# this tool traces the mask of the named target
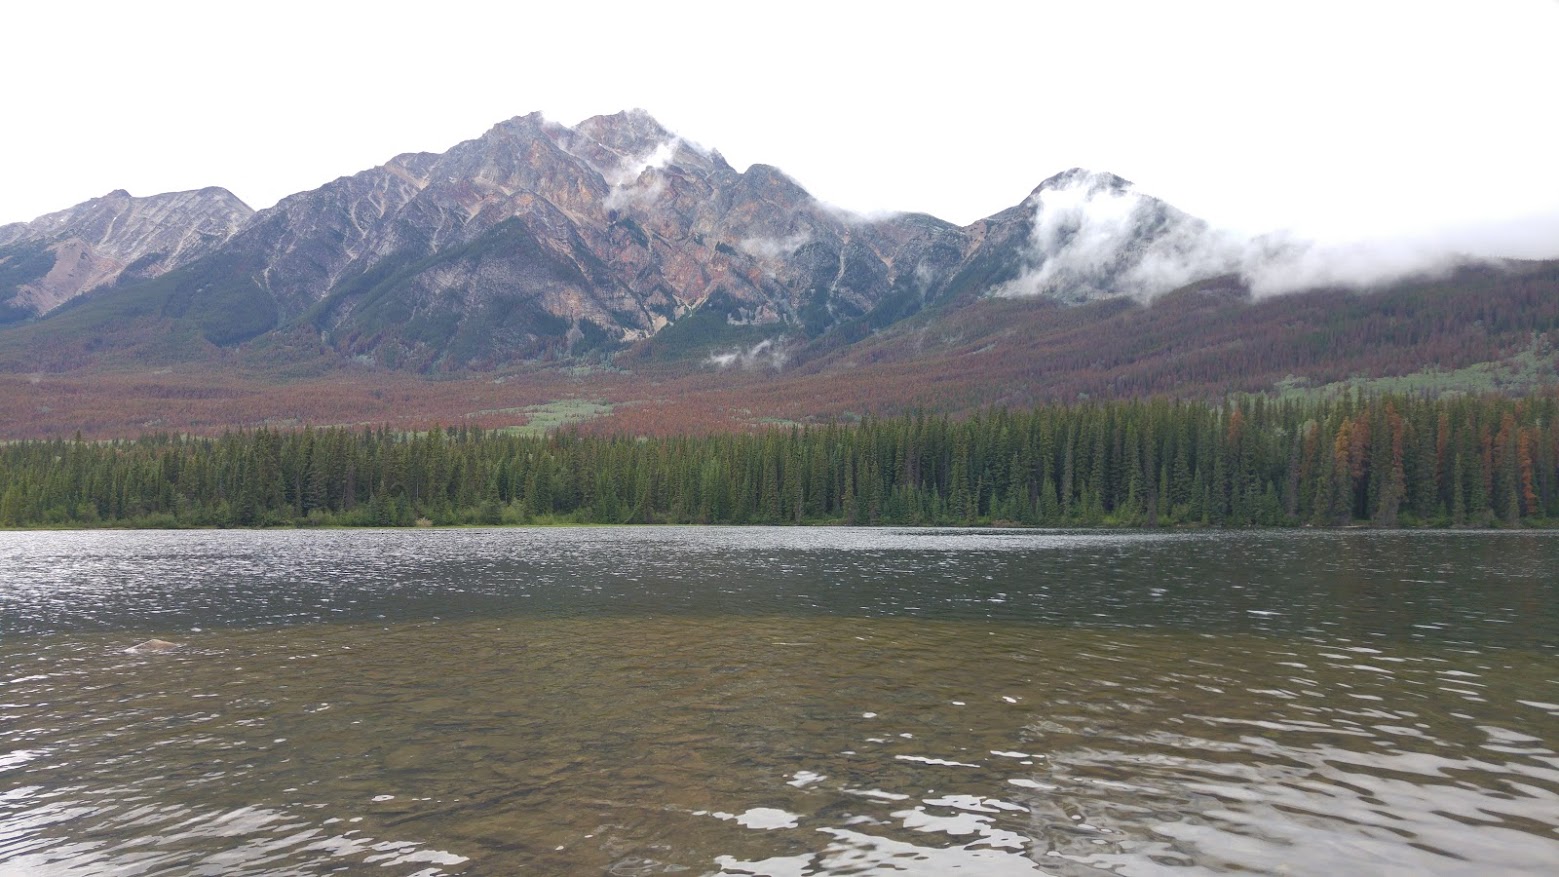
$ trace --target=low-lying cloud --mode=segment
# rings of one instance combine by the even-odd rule
[[[705,359],[705,364],[721,369],[736,367],[746,370],[765,368],[777,370],[783,368],[789,356],[784,347],[773,339],[766,339],[749,348],[729,350],[712,353]]]
[[[1074,172],[1054,185],[1043,187],[1031,199],[1035,219],[1027,251],[1028,266],[1018,277],[995,290],[994,295],[1009,297],[1045,295],[1072,301],[1120,294],[1145,300],[1203,278],[1238,275],[1257,297],[1322,287],[1367,288],[1413,277],[1436,275],[1473,260],[1441,242],[1407,240],[1321,243],[1278,232],[1249,239],[1211,226],[1137,190],[1129,183],[1111,175]]]
[[[750,237],[737,242],[738,249],[756,258],[769,260],[787,258],[811,241],[811,234],[804,229],[782,238],[774,237]]]
[[[632,206],[653,203],[665,189],[665,180],[657,174],[646,175],[646,171],[661,170],[671,163],[681,143],[680,139],[674,137],[660,143],[652,151],[640,156],[626,158],[615,167],[603,171],[602,175],[611,188],[604,203],[607,209],[619,210]]]
[[[608,184],[614,187],[630,185],[637,181],[647,169],[662,169],[671,163],[681,142],[679,138],[674,137],[661,142],[651,151],[640,156],[626,158],[614,168],[606,170],[603,174]]]

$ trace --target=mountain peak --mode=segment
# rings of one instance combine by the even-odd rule
[[[629,109],[565,126],[536,112],[514,116],[442,153],[415,153],[286,199],[255,215],[224,188],[134,198],[122,189],[38,224],[0,229],[0,248],[25,239],[54,248],[24,280],[0,291],[0,307],[39,316],[82,292],[112,284],[127,288],[179,270],[158,289],[223,302],[212,313],[234,310],[222,295],[262,303],[201,329],[214,344],[232,343],[288,321],[306,320],[339,353],[442,369],[582,353],[581,338],[603,353],[657,335],[700,308],[695,321],[657,341],[657,356],[701,356],[725,344],[778,344],[781,337],[813,338],[872,313],[891,294],[900,317],[931,301],[984,295],[1000,283],[1011,295],[1047,294],[1070,301],[1133,291],[1133,252],[1162,238],[1168,215],[1115,175],[1076,167],[1045,179],[1027,201],[967,230],[915,214],[864,220],[825,207],[779,167],[755,162],[739,173],[717,154],[684,141],[643,109]],[[54,263],[83,268],[67,282],[48,278]],[[1116,223],[1089,224],[1095,200]]]
[[[42,252],[35,253],[25,273],[12,272],[13,287],[0,288],[0,309],[40,315],[85,292],[120,281],[122,275],[143,279],[154,277],[206,255],[233,236],[253,216],[253,210],[225,188],[211,187],[136,198],[122,188],[28,222],[5,226],[0,235],[0,251],[11,245],[31,245]],[[0,253],[0,263],[14,254]]]
[[[197,196],[219,202],[237,205],[243,210],[251,213],[254,211],[244,201],[231,191],[222,186],[206,186],[192,193]]]
[[[766,193],[769,198],[784,203],[798,203],[810,200],[811,196],[800,184],[777,167],[768,164],[754,163],[741,176],[742,184],[755,191]]]
[[[674,135],[643,109],[631,109],[608,115],[598,115],[582,121],[574,128],[575,132],[621,154],[634,155],[651,151],[666,141],[673,139]]]
[[[1049,177],[1038,185],[1030,194],[1030,198],[1036,197],[1045,191],[1084,188],[1091,194],[1106,192],[1121,193],[1134,186],[1131,182],[1113,173],[1078,167],[1074,167]]]
[[[533,137],[554,123],[546,119],[541,112],[537,111],[524,115],[518,115],[495,124],[484,134],[484,139],[495,137]]]

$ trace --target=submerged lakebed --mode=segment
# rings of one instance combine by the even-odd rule
[[[1519,532],[1131,532],[658,527],[397,531],[0,532],[0,875],[401,874],[1043,875],[1200,873],[1549,874],[1559,849],[1559,534]],[[125,647],[154,636],[183,644],[170,654],[126,654]]]

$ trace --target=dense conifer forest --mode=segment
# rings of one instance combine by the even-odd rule
[[[546,523],[652,523],[1138,526],[1545,525],[1559,520],[1559,392],[1518,399],[1490,396],[1435,399],[1407,396],[1313,400],[1238,399],[1221,405],[1169,400],[1090,402],[1023,411],[991,410],[964,420],[929,414],[717,436],[641,438],[563,431],[542,438],[459,427],[416,433],[336,428],[231,432],[215,438],[156,435],[122,441],[23,441],[0,446],[0,526],[385,526]]]

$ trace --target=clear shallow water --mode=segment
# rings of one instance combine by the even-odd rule
[[[1169,534],[659,528],[403,532],[0,533],[0,875],[19,874],[764,874],[1551,874],[1559,852],[1559,537],[1517,533],[1315,533]],[[168,655],[126,655],[123,648],[153,635],[187,644]]]

